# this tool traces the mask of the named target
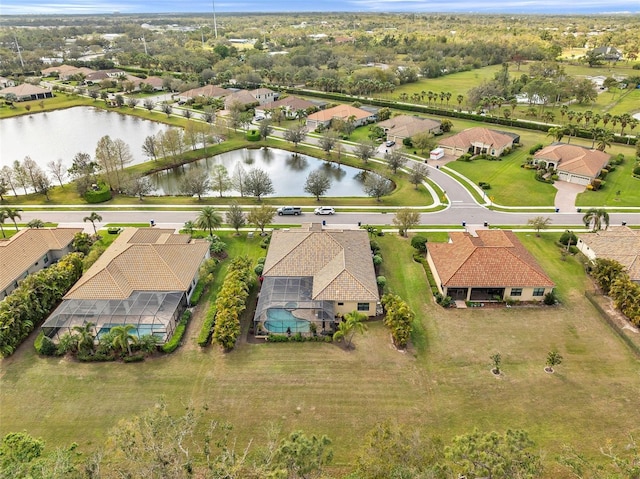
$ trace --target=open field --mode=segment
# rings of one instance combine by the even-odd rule
[[[333,439],[336,466],[352,463],[357,442],[376,422],[388,419],[413,425],[448,442],[454,435],[477,429],[487,430],[514,427],[527,429],[546,454],[547,477],[565,478],[553,461],[560,445],[570,443],[590,457],[598,457],[598,447],[610,439],[618,445],[640,420],[640,412],[633,406],[640,383],[637,360],[600,320],[583,295],[585,279],[582,267],[573,257],[560,262],[554,234],[519,234],[557,284],[563,305],[553,308],[534,308],[443,310],[432,303],[422,266],[412,261],[409,241],[390,234],[378,239],[383,248],[384,270],[390,289],[407,299],[418,315],[413,350],[400,354],[391,347],[388,334],[380,322],[372,322],[366,334],[355,338],[356,349],[349,352],[328,343],[256,344],[241,342],[234,351],[225,355],[214,346],[201,351],[194,343],[204,314],[200,309],[188,328],[184,346],[172,355],[134,364],[81,364],[64,359],[36,357],[31,344],[25,344],[15,356],[2,362],[0,397],[0,434],[23,430],[45,439],[50,446],[78,442],[83,452],[100,445],[117,420],[139,414],[163,395],[175,413],[186,403],[207,404],[210,416],[231,422],[241,448],[251,439],[263,444],[270,424],[278,426],[284,434],[296,429],[328,435]],[[251,240],[227,238],[230,253],[263,256],[258,237]],[[543,372],[546,352],[556,347],[565,359],[553,376]],[[502,353],[504,374],[499,380],[491,376],[489,355]]]

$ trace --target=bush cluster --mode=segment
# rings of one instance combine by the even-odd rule
[[[529,154],[532,155],[536,154],[535,153],[543,148],[543,144],[542,143],[538,143],[534,145],[529,149]]]
[[[205,281],[200,280],[202,281],[199,281],[194,290],[191,296],[190,301],[191,306],[194,306],[198,304],[201,298],[201,297],[206,285]]]
[[[272,334],[270,333],[266,339],[267,342],[277,343],[288,342],[321,342],[332,343],[332,335],[312,335],[304,336],[300,333],[296,333],[290,336],[281,334]]]
[[[215,303],[208,310],[204,321],[197,339],[197,342],[200,347],[206,347],[211,340],[215,320],[216,312]]]
[[[187,324],[190,319],[192,314],[190,310],[185,310],[182,315],[180,320],[170,340],[165,343],[162,347],[162,351],[166,353],[172,353],[180,345],[183,336],[186,329]],[[125,362],[133,362],[126,359],[132,356],[127,356],[129,357],[125,357]],[[144,354],[143,354],[140,360],[144,359]]]
[[[5,357],[10,356],[21,342],[43,321],[58,304],[61,299],[80,277],[82,273],[82,255],[78,253],[70,253],[50,267],[29,275],[0,303],[0,356]]]
[[[479,187],[484,190],[488,190],[492,188],[491,187],[490,183],[482,182],[482,181],[478,183]]]
[[[84,195],[85,200],[89,203],[93,204],[97,203],[101,203],[110,200],[112,196],[109,186],[105,184],[100,184],[97,190],[88,190]]]
[[[394,344],[397,348],[405,348],[410,338],[413,328],[413,322],[415,315],[407,303],[398,296],[390,293],[384,295],[381,300],[383,306],[385,310],[384,324],[390,329]]]
[[[254,278],[251,260],[247,257],[239,257],[233,259],[215,303],[216,313],[213,331],[213,340],[227,350],[233,349],[240,334],[240,317],[246,308],[246,299],[253,284]]]

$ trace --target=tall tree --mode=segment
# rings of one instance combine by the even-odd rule
[[[208,230],[210,236],[213,235],[213,230],[219,228],[222,224],[222,217],[210,206],[205,206],[201,211],[198,216],[195,222],[196,227],[201,229]]]
[[[258,201],[261,201],[261,197],[268,194],[272,194],[275,192],[272,181],[267,172],[259,168],[252,168],[247,174],[245,180],[245,191],[250,195],[255,196]]]
[[[409,173],[409,181],[413,184],[416,190],[420,184],[429,176],[429,169],[425,164],[421,163],[413,164],[412,168]]]
[[[398,169],[405,165],[408,160],[406,156],[400,151],[396,149],[389,152],[385,153],[385,159],[387,163],[388,168],[391,169],[394,174],[396,174]]]
[[[527,221],[527,224],[532,227],[536,230],[536,236],[540,237],[540,231],[547,228],[550,223],[552,222],[551,218],[547,217],[538,216]]]
[[[368,196],[375,197],[377,201],[380,201],[381,197],[386,195],[390,193],[393,189],[393,183],[388,179],[376,174],[372,173],[368,173],[365,178],[363,188],[365,192]]]
[[[197,168],[191,168],[188,169],[183,178],[180,185],[180,193],[191,196],[197,195],[199,202],[202,196],[211,189],[211,181],[208,175],[204,172]]]
[[[91,214],[90,215],[83,218],[83,222],[85,222],[90,221],[94,230],[94,234],[97,234],[96,224],[94,223],[98,222],[102,222],[103,217],[96,212],[91,212]]]
[[[367,141],[356,144],[353,150],[354,154],[365,163],[374,156],[377,148],[373,141]]]
[[[212,184],[213,188],[219,192],[219,196],[222,197],[225,191],[227,191],[232,188],[232,183],[227,170],[225,166],[221,164],[213,165],[211,176]]]
[[[403,236],[408,237],[408,230],[418,225],[420,221],[420,214],[417,210],[409,208],[402,208],[397,211],[393,219],[393,223],[399,227],[399,233]]]
[[[52,175],[57,179],[61,187],[64,188],[63,182],[65,178],[67,173],[67,169],[63,164],[62,159],[58,159],[56,160],[52,160],[46,164]]]
[[[19,214],[24,210],[17,208],[5,207],[1,209],[3,210],[6,218],[12,220],[13,223],[17,233],[18,227],[17,225],[16,218],[21,219],[22,219],[21,215]]]
[[[307,177],[304,188],[304,191],[316,197],[317,201],[319,201],[321,196],[322,196],[330,189],[331,185],[331,180],[325,173],[320,170],[315,170],[310,173]]]
[[[150,178],[141,174],[132,173],[126,175],[123,181],[122,189],[125,194],[133,197],[137,197],[142,202],[143,197],[151,193],[154,189]]]
[[[100,168],[105,172],[107,181],[112,187],[119,189],[120,187],[120,183],[118,163],[118,158],[115,144],[109,135],[105,135],[98,141],[95,152],[95,159]]]
[[[243,227],[246,223],[246,219],[243,210],[237,202],[233,201],[230,205],[225,215],[226,222],[235,229],[237,236],[239,233],[239,228]]]
[[[14,196],[18,196],[15,187],[15,181],[14,172],[10,166],[6,165],[0,169],[0,180],[10,188],[13,192]]]
[[[271,223],[276,213],[276,209],[270,206],[266,205],[262,205],[256,208],[252,208],[249,212],[247,216],[247,223],[253,224],[261,230],[261,234],[264,235],[264,230],[267,225]]]
[[[246,172],[241,163],[239,161],[234,168],[231,179],[233,188],[240,193],[243,198],[246,191],[246,185],[245,187],[246,179]]]
[[[297,125],[293,127],[284,131],[283,134],[283,138],[287,141],[291,142],[295,146],[293,147],[297,149],[298,144],[302,142],[306,138],[307,130],[306,126],[302,125]]]
[[[157,138],[153,135],[146,136],[142,146],[143,153],[150,159],[156,160],[158,159],[158,155],[156,139]]]
[[[267,118],[265,118],[259,122],[259,130],[260,136],[262,140],[266,140],[269,135],[273,132],[273,128],[271,124],[271,120]]]
[[[325,152],[330,155],[331,151],[335,146],[339,138],[339,134],[335,131],[331,129],[327,129],[322,133],[320,138],[318,139],[318,143],[321,148]]]

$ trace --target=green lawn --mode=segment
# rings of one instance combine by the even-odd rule
[[[623,165],[617,166],[615,170],[607,175],[605,187],[597,191],[586,191],[578,195],[575,205],[582,206],[637,207],[640,205],[640,179],[636,178],[631,174],[636,161],[627,155],[627,159]]]
[[[464,175],[475,183],[484,182],[491,184],[491,189],[486,191],[487,195],[493,198],[494,203],[507,206],[553,206],[556,190],[553,185],[535,181],[534,172],[520,167],[528,155],[527,148],[520,148],[502,159],[502,161],[476,160],[470,162],[458,161],[447,163],[448,167]]]
[[[553,308],[534,308],[443,310],[433,304],[422,267],[411,259],[409,240],[386,234],[380,241],[389,288],[406,298],[417,314],[415,345],[406,355],[390,348],[389,335],[380,322],[370,323],[367,334],[355,338],[356,349],[349,352],[327,343],[257,344],[240,343],[233,352],[224,354],[214,346],[201,351],[195,344],[204,309],[198,310],[188,328],[183,346],[172,355],[134,364],[83,364],[64,359],[36,357],[31,344],[25,344],[14,357],[0,362],[0,434],[23,430],[45,439],[50,447],[78,442],[83,453],[99,446],[118,420],[139,414],[164,395],[174,413],[181,410],[184,403],[207,404],[208,416],[231,422],[241,448],[252,438],[256,444],[264,444],[269,426],[276,425],[284,434],[297,429],[330,436],[333,440],[336,466],[351,464],[360,439],[377,422],[387,419],[414,426],[449,443],[453,435],[477,429],[526,428],[543,452],[548,478],[564,478],[553,461],[561,445],[569,442],[589,457],[599,457],[599,447],[609,440],[624,445],[627,433],[640,423],[640,411],[633,407],[640,384],[636,360],[599,319],[583,295],[585,277],[581,265],[572,258],[563,262],[553,242],[557,235],[520,234],[521,238],[556,282],[563,305]],[[260,239],[226,238],[231,254],[248,253],[254,258],[265,253],[256,246]],[[556,347],[565,358],[553,376],[543,372],[546,352]],[[498,380],[491,375],[489,356],[497,351],[502,354],[504,375]]]

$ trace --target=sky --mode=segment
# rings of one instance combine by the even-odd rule
[[[295,0],[153,0],[56,0],[51,1],[35,0],[0,0],[0,15],[47,14],[54,14],[135,13],[167,13],[212,12],[214,3],[216,13],[235,12],[253,12],[257,13],[280,12],[311,12],[315,11],[340,12],[449,12],[560,14],[640,13],[640,0],[579,0],[569,1],[547,0],[362,0],[322,0],[314,2]]]

